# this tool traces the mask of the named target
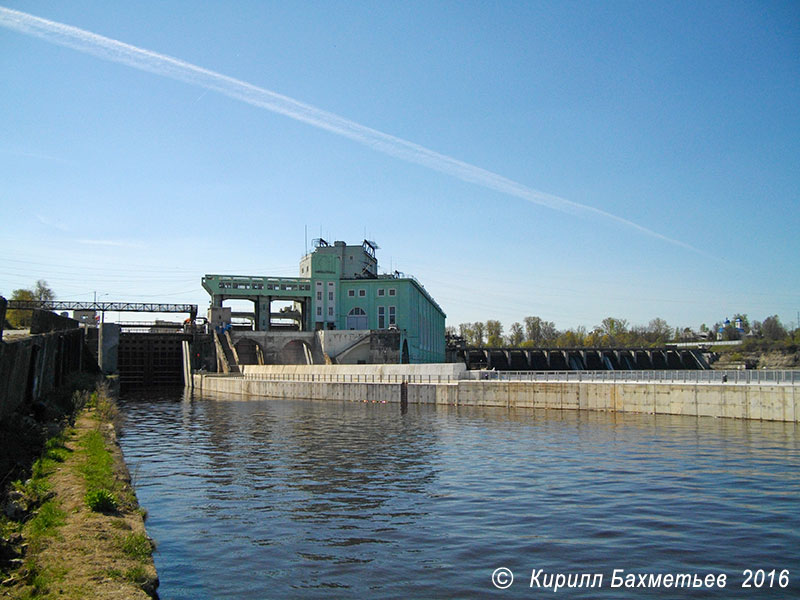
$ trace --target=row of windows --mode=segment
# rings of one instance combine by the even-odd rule
[[[382,297],[386,295],[386,288],[377,288],[377,296]],[[388,288],[388,296],[396,296],[396,288]],[[366,297],[366,289],[358,289],[358,297]],[[348,292],[348,297],[355,297],[357,291],[351,288]]]
[[[219,289],[255,289],[259,290],[264,288],[263,284],[256,283],[252,284],[246,283],[233,282],[235,283],[227,282],[219,282]]]
[[[245,289],[264,290],[264,284],[260,283],[252,283],[254,284],[237,282],[219,282],[219,289]],[[302,284],[266,284],[266,290],[297,291],[310,290],[310,285]]]
[[[361,307],[355,307],[347,314],[347,329],[367,329],[367,314]],[[377,329],[383,329],[387,328],[387,307],[381,305],[377,310]],[[388,327],[396,326],[396,306],[388,306]],[[318,305],[316,310],[318,318],[322,316],[322,307]],[[333,307],[328,307],[328,317],[333,317]]]

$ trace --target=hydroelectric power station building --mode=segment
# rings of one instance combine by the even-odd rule
[[[417,280],[399,273],[379,274],[375,243],[365,239],[361,245],[348,245],[341,240],[330,244],[320,238],[314,242],[315,249],[300,260],[300,277],[206,275],[202,280],[203,287],[211,295],[210,322],[216,330],[225,329],[235,317],[246,318],[252,322],[251,331],[234,328],[231,341],[243,364],[374,363],[418,363],[445,362],[445,313]],[[253,312],[234,312],[223,303],[232,299],[253,301]],[[272,310],[275,301],[284,301],[284,306],[278,313]]]

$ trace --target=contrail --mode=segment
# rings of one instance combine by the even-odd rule
[[[639,232],[703,255],[709,255],[688,244],[668,237],[629,220],[596,208],[532,189],[498,174],[434,151],[414,143],[371,128],[272,91],[203,68],[175,58],[137,47],[68,25],[48,20],[0,6],[0,24],[4,27],[107,60],[201,87],[334,133],[386,154],[487,188],[568,214],[600,217],[634,229]]]

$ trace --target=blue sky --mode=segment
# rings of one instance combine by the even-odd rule
[[[46,279],[60,299],[149,301],[209,303],[199,284],[202,274],[296,275],[307,236],[358,243],[366,235],[380,243],[380,268],[414,274],[446,310],[449,324],[494,318],[508,325],[530,314],[554,321],[558,327],[593,326],[609,315],[640,325],[658,316],[675,326],[699,326],[742,312],[757,320],[777,313],[785,323],[796,322],[800,301],[800,3],[480,2],[6,2],[3,6],[149,50],[273,92],[465,163],[578,206],[553,208],[381,152],[373,147],[203,87],[94,56],[0,25],[0,207],[2,214],[0,294]]]

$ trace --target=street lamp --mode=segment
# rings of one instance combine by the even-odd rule
[[[97,302],[98,296],[97,291],[94,291],[94,299],[95,311],[97,308]],[[101,324],[104,323],[104,317],[105,311],[101,309]],[[109,293],[105,293],[100,295],[101,298],[105,296],[111,295]]]

